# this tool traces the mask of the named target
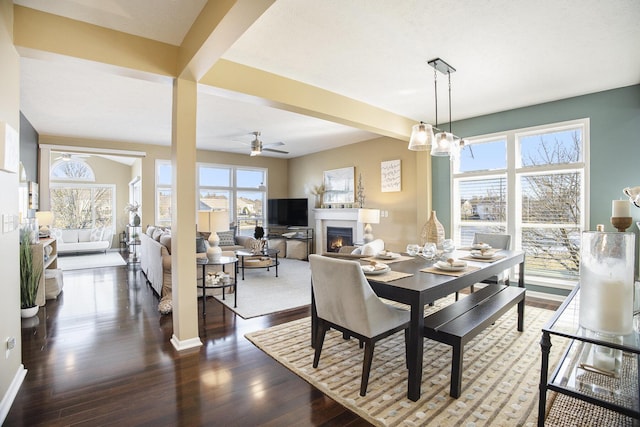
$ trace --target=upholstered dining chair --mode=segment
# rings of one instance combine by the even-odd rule
[[[318,320],[315,353],[313,363],[314,368],[318,367],[325,335],[331,327],[347,335],[356,338],[365,343],[363,367],[361,380],[360,395],[365,397],[376,342],[400,331],[405,330],[405,361],[408,329],[410,317],[409,312],[386,304],[374,293],[364,275],[359,262],[311,254],[309,258],[312,282]]]
[[[511,248],[511,235],[495,233],[475,233],[472,244],[483,243],[490,245],[493,249],[503,249],[507,250]],[[483,283],[495,283],[504,284],[508,277],[508,270],[480,282]],[[470,291],[474,293],[474,285],[470,285]],[[457,302],[459,295],[456,291],[455,298]]]

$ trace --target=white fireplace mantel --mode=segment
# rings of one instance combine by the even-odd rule
[[[316,253],[321,254],[326,252],[326,230],[327,226],[344,227],[351,227],[353,231],[353,242],[362,242],[364,234],[363,229],[364,225],[358,222],[358,208],[337,208],[335,209],[313,209],[315,220]]]

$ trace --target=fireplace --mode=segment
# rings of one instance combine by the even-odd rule
[[[337,227],[327,226],[327,236],[326,240],[327,244],[326,251],[329,252],[339,252],[340,248],[344,246],[349,246],[353,245],[353,229],[350,227]]]
[[[363,231],[363,224],[358,222],[358,209],[354,208],[338,208],[334,209],[313,209],[315,228],[315,253],[320,254],[326,251],[328,247],[327,240],[327,227],[349,228],[352,232],[352,244],[362,242],[364,234]],[[343,241],[342,246],[348,245]]]

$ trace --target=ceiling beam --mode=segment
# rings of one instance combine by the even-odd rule
[[[313,86],[227,60],[221,59],[200,79],[200,83],[212,87],[206,91],[216,94],[285,110],[349,126],[381,135],[408,141],[414,121],[410,119],[350,98]]]
[[[180,48],[178,60],[178,73],[180,77],[198,81],[264,12],[273,4],[276,0],[209,0],[200,13],[186,35]]]
[[[48,52],[74,58],[79,58],[105,64],[165,76],[176,77],[176,67],[179,47],[172,45],[82,22],[20,6],[14,4],[14,46],[22,48],[21,53],[32,51]]]

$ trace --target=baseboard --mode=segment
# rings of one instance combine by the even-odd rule
[[[170,340],[172,344],[177,351],[184,351],[192,349],[197,348],[203,345],[199,338],[193,338],[181,341],[173,334],[171,340]]]
[[[23,364],[20,364],[18,369],[7,391],[0,402],[0,425],[4,425],[3,424],[5,420],[21,386],[28,371],[25,369]]]

